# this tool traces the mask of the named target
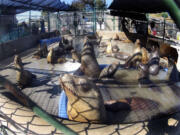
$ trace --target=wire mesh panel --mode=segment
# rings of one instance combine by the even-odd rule
[[[154,29],[155,33],[151,33],[156,36],[156,35],[159,36],[163,37],[164,36],[166,38],[170,38],[177,39],[177,33],[179,30],[176,25],[173,21],[172,19],[168,18],[167,19],[163,18],[150,18],[149,21],[149,25],[152,30]]]
[[[97,30],[101,30],[105,29],[104,22],[104,16],[105,12],[103,11],[96,11],[96,13],[93,11],[79,11],[77,12],[60,12],[58,18],[59,19],[58,26],[60,27],[60,31],[63,31],[61,32],[68,30],[73,34],[76,35],[81,35],[85,34],[92,33]]]

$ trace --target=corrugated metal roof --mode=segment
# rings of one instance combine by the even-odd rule
[[[65,11],[70,10],[70,6],[66,4],[60,0],[0,0],[0,7],[3,12],[12,13],[17,13],[15,14],[22,12],[24,12],[30,10],[42,10],[54,12],[61,11]],[[12,12],[9,12],[10,11]]]

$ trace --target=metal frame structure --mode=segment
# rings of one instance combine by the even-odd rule
[[[13,14],[13,13],[15,14],[23,12],[30,10],[43,10],[52,12],[67,11],[70,9],[70,6],[59,0],[0,0],[0,4],[1,10],[2,10],[7,14]],[[10,12],[11,11],[13,12]]]

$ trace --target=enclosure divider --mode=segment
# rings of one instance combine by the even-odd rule
[[[94,34],[96,31],[96,0],[94,0],[94,19],[93,32]]]
[[[46,121],[50,124],[57,129],[61,131],[65,134],[68,135],[77,135],[77,133],[76,133],[69,128],[64,125],[58,121],[53,118],[45,112],[38,107],[37,106],[33,106],[32,108],[33,112],[34,112],[40,117]]]
[[[176,23],[177,27],[180,28],[180,10],[176,3],[175,4],[174,0],[164,0],[164,3],[166,7],[167,7],[170,14],[173,19]]]

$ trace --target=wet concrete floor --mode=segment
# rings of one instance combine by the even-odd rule
[[[79,134],[87,134],[91,135],[95,134],[120,135],[118,134],[125,135],[163,135],[167,134],[172,135],[180,135],[180,127],[179,123],[180,117],[180,112],[175,114],[171,115],[158,119],[152,120],[145,122],[141,122],[129,124],[115,124],[111,125],[97,124],[92,124],[82,123],[64,120],[57,119],[73,130]],[[20,134],[24,134],[28,133],[28,135],[32,134],[50,134],[61,134],[61,132],[57,131],[51,126],[43,120],[35,116],[33,112],[25,107],[10,100],[1,95],[0,98],[0,109],[1,113],[10,117],[19,128],[15,128],[14,125],[3,118],[0,119],[1,124],[5,126],[10,126],[12,131],[19,135]],[[71,62],[69,62],[63,65],[56,65],[52,66],[47,64],[45,59],[40,60],[32,59],[32,52],[27,56],[23,57],[23,62],[28,63],[25,67],[34,73],[38,74],[38,77],[41,77],[46,74],[52,74],[55,70],[55,74],[59,74],[65,70],[71,72],[80,66],[77,63],[74,69],[66,67],[72,67]],[[117,59],[112,58],[108,58],[104,60],[104,56],[99,58],[98,57],[98,62],[104,64],[108,64]],[[8,60],[4,60],[6,61],[0,62],[3,65],[0,67],[10,66],[14,65]],[[5,75],[13,71],[11,69],[7,69],[0,72],[1,75]],[[10,76],[6,77],[13,81],[15,78],[15,76]],[[167,97],[165,99],[171,101],[175,99],[170,99]]]

